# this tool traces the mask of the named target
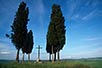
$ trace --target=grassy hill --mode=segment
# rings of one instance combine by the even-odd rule
[[[42,63],[28,62],[25,62],[21,63],[23,62],[17,63],[13,61],[9,62],[11,61],[7,62],[0,62],[0,68],[102,68],[102,60],[95,60],[89,59],[91,60],[87,59],[78,59],[80,60],[76,59],[78,60],[69,60],[57,62],[52,63],[47,61],[43,61]]]

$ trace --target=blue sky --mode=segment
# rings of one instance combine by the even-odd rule
[[[13,23],[14,17],[20,3],[21,2],[23,1],[26,2],[26,3],[29,8],[29,18],[30,20],[28,24],[28,29],[33,31],[34,41],[34,47],[31,55],[31,59],[34,60],[37,58],[37,51],[36,47],[39,45],[41,45],[42,49],[41,50],[41,59],[48,59],[48,55],[46,52],[46,36],[48,28],[49,22],[50,22],[51,6],[55,3],[60,5],[61,7],[62,12],[64,17],[65,17],[66,35],[66,43],[62,50],[60,51],[61,55],[61,59],[74,58],[79,58],[102,57],[102,20],[102,0],[0,0],[0,59],[7,59],[12,60],[10,59],[15,59],[16,54],[16,50],[14,46],[11,42],[11,40],[5,37],[6,32],[7,33],[10,33],[11,30],[10,25]],[[22,56],[22,52],[20,52],[20,60]],[[25,59],[27,59],[27,56],[25,56]]]

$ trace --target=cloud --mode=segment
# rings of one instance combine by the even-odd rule
[[[95,57],[99,57],[102,56],[102,54],[99,52],[102,52],[102,48],[94,48],[96,49],[91,49],[87,51],[81,51],[75,55],[82,58],[84,58]]]
[[[8,44],[0,42],[0,47],[1,49],[5,49],[6,47],[9,48],[10,48],[8,45]]]
[[[96,12],[96,10],[94,10],[92,11],[88,13],[87,12],[87,16],[86,14],[82,19],[83,20],[87,20],[93,17],[94,17],[94,15]]]
[[[96,14],[100,14],[97,12],[99,12],[98,8],[99,10],[99,1],[97,0],[98,1],[94,0],[88,0],[84,1],[78,0],[80,1],[74,0],[69,0],[67,1],[68,3],[67,2],[68,6],[67,8],[68,8],[67,12],[68,16],[67,14],[68,18],[68,19],[73,20],[77,22],[77,21],[81,22],[94,18],[96,16],[98,15]]]
[[[1,37],[0,39],[0,43],[9,43],[11,41],[8,37],[7,39],[6,36],[5,37]]]
[[[15,57],[13,57],[15,54],[15,49],[16,51],[15,47],[14,47],[10,44],[4,42],[0,42],[0,59],[11,59]],[[12,56],[11,57],[11,55],[12,55]]]
[[[90,6],[94,7],[98,5],[96,4],[98,4],[100,0],[86,0],[85,6],[87,7]]]
[[[93,9],[95,10],[85,12],[85,13],[86,14],[82,15],[78,13],[73,15],[72,18],[74,20],[86,21],[93,18],[99,14],[97,13],[101,12],[96,9]]]
[[[62,56],[61,54],[61,58],[65,59],[69,58],[70,59],[74,59],[87,58],[98,57],[102,57],[101,51],[102,53],[102,48],[98,47],[100,48],[93,48],[89,50],[86,49],[85,51],[85,48],[79,51],[78,51],[77,47],[76,50],[75,48],[73,53],[73,50],[70,50],[70,52],[64,53],[63,54]]]
[[[89,6],[91,2],[91,0],[87,0],[85,4],[85,6]]]
[[[10,54],[12,53],[7,51],[4,51],[0,52],[0,54]]]
[[[1,53],[8,51],[12,51],[14,48],[15,50],[15,48],[10,41],[12,41],[6,38],[0,38],[0,52],[3,52]]]
[[[67,10],[69,19],[71,19],[75,13],[77,5],[78,5],[77,2],[78,1],[68,0],[67,2],[68,6],[66,7],[70,10]]]
[[[84,41],[101,41],[102,39],[101,37],[88,37],[90,38],[85,38]]]
[[[81,18],[81,15],[79,14],[75,14],[69,19],[76,21],[76,22],[80,22]]]

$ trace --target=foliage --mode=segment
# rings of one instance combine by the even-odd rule
[[[30,30],[27,35],[26,46],[26,53],[28,54],[32,52],[33,46],[33,34],[32,30]]]
[[[17,11],[12,25],[11,26],[12,30],[11,31],[11,35],[6,34],[7,37],[9,37],[17,50],[16,60],[19,62],[19,50],[22,48],[23,49],[25,44],[25,40],[27,36],[27,29],[28,19],[29,21],[28,17],[29,11],[28,7],[26,7],[26,3],[22,2],[21,2],[19,6],[18,11]],[[24,54],[25,50],[23,50],[23,51]]]
[[[46,49],[47,53],[53,54],[51,53],[54,52],[55,56],[56,54],[57,51],[59,54],[59,52],[63,47],[65,43],[65,31],[66,33],[65,28],[64,21],[65,21],[63,16],[62,13],[60,6],[60,5],[53,4],[52,8],[51,19],[48,29],[47,36],[47,42]],[[53,47],[53,48],[52,49],[52,47]],[[53,50],[54,51],[52,51],[52,50]],[[59,55],[58,54],[58,56],[59,56]],[[55,57],[55,58],[56,58],[57,57]]]
[[[52,54],[51,47],[54,46],[54,49],[55,47],[57,44],[56,45],[57,40],[56,35],[55,25],[52,23],[50,23],[49,28],[47,35],[47,44],[46,48],[47,52]],[[55,53],[55,50],[54,51]]]
[[[28,16],[29,11],[28,6],[26,9],[26,4],[23,2],[21,2],[19,6],[18,11],[17,11],[15,16],[14,21],[11,27],[12,29],[11,37],[12,41],[17,49],[22,48],[25,43],[25,41],[27,34],[27,30]]]
[[[60,5],[58,5],[54,4],[52,7],[51,21],[51,22],[55,24],[55,27],[57,35],[56,34],[57,40],[57,46],[58,50],[61,50],[63,47],[65,43],[65,27],[64,22],[65,20],[62,14],[61,7],[60,9]]]

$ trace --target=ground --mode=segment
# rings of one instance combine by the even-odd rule
[[[43,63],[29,62],[22,62],[18,63],[13,61],[14,62],[0,62],[0,68],[102,68],[102,60],[68,60],[66,61],[55,62],[53,63],[46,61],[41,62]]]

